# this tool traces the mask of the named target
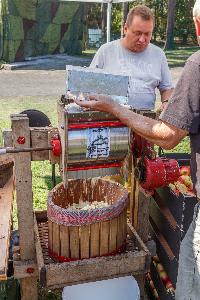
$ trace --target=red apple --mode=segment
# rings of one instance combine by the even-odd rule
[[[146,278],[148,279],[149,282],[151,279],[151,277],[150,272],[147,272],[146,274]]]
[[[189,175],[190,177],[191,172],[190,171],[190,167],[188,166],[182,166],[180,169],[180,175]]]
[[[166,284],[169,280],[167,273],[165,271],[161,271],[160,273],[159,271],[159,275],[164,284]]]
[[[188,186],[188,191],[192,192],[193,190],[193,185],[192,182],[190,186]]]
[[[169,289],[173,288],[173,284],[172,284],[171,280],[168,279],[168,280],[165,284],[166,289],[169,290]]]

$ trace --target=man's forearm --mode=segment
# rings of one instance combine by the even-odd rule
[[[126,108],[121,106],[114,106],[112,113],[119,119],[136,133],[155,144],[165,149],[169,149],[174,148],[187,133],[187,132],[177,129],[173,126],[168,125],[160,121],[155,120],[138,114],[133,112]]]
[[[172,88],[170,89],[168,89],[160,92],[161,96],[161,102],[164,103],[169,100],[172,94],[174,89]]]

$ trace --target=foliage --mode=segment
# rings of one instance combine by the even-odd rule
[[[176,18],[174,34],[175,40],[179,43],[186,44],[187,42],[194,43],[196,42],[195,30],[192,19],[192,7],[194,0],[178,0],[176,7]],[[164,0],[148,0],[144,1],[140,0],[136,0],[129,3],[129,9],[135,6],[135,5],[144,4],[150,7],[154,13],[155,17],[155,27],[153,35],[153,41],[160,41],[164,42],[166,38],[167,15],[168,9],[168,1]],[[121,3],[117,4],[112,4],[112,21],[111,32],[112,34],[120,36],[121,32],[122,8],[122,4]],[[101,28],[101,8],[100,4],[93,4],[90,12],[88,16],[89,20],[90,20],[89,25],[94,25],[99,28]]]

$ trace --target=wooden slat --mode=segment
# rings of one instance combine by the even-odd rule
[[[54,223],[52,224],[53,226],[53,234],[52,238],[53,242],[53,252],[54,252],[59,255],[60,255],[60,226],[58,224]]]
[[[122,224],[123,228],[122,233],[123,231],[123,243],[126,239],[127,231],[127,210],[126,208],[123,212],[123,215],[122,220],[123,218]]]
[[[105,221],[100,224],[100,256],[103,255],[108,254],[109,248],[109,235],[110,227],[110,223],[109,221]]]
[[[48,241],[49,247],[52,251],[53,249],[53,224],[49,219],[48,222]]]
[[[144,190],[140,187],[138,189],[138,204],[137,219],[137,223],[135,227],[136,230],[139,235],[145,244],[148,240],[149,236],[149,204],[150,202],[149,197],[151,196],[146,195]]]
[[[117,241],[117,248],[121,246],[122,246],[123,242],[123,211],[118,217],[118,226]]]
[[[60,253],[61,251],[61,256],[68,257],[70,256],[69,239],[69,231],[68,227],[61,225],[60,226],[60,241],[61,246]]]
[[[80,255],[81,259],[85,258],[89,258],[90,254],[89,252],[90,236],[90,226],[88,225],[84,226],[81,226],[80,229]]]
[[[31,143],[33,148],[42,147],[48,147],[48,127],[43,127],[45,128],[34,128],[34,130],[31,130]],[[49,158],[49,151],[47,150],[43,150],[45,151],[36,151],[32,152],[32,160],[37,161],[41,161],[50,159]]]
[[[116,250],[117,248],[117,227],[118,229],[117,224],[117,218],[113,218],[115,219],[110,220],[110,228],[109,243],[109,253],[110,253]]]
[[[7,266],[8,260],[9,246],[10,236],[11,216],[12,209],[13,189],[13,178],[11,177],[4,187],[0,189],[0,280],[6,280],[7,278]]]
[[[96,224],[91,224],[90,227],[90,257],[94,257],[99,256],[100,242],[100,223],[94,223]]]
[[[72,225],[70,228],[69,226],[70,238],[70,257],[73,258],[80,258],[79,251],[80,246],[79,245],[79,228],[74,226],[74,228]]]

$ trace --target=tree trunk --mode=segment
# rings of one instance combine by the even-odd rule
[[[168,10],[167,25],[166,36],[166,40],[164,48],[165,50],[169,50],[174,48],[174,27],[175,23],[176,7],[176,0],[168,0]]]
[[[128,2],[123,2],[122,5],[122,16],[121,31],[121,38],[123,38],[124,34],[124,27],[127,17],[129,9],[128,4]]]
[[[189,26],[191,26],[191,22],[189,21],[192,21],[192,8],[194,5],[194,0],[188,0],[188,2],[186,8],[186,19],[187,23],[185,24],[187,24],[185,29],[183,33],[182,42],[183,45],[187,45],[188,41],[189,29],[190,29]]]

